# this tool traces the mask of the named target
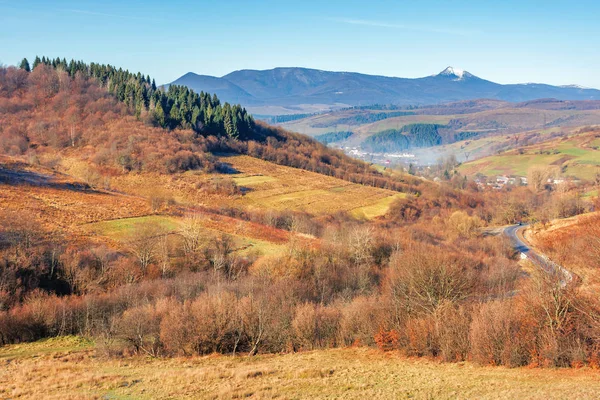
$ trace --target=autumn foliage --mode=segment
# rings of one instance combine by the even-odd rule
[[[98,77],[42,63],[29,72],[13,68],[0,68],[0,153],[52,168],[58,166],[63,155],[82,161],[91,168],[83,174],[90,183],[53,188],[93,195],[106,177],[138,173],[175,174],[190,170],[228,172],[211,154],[217,151],[239,153],[364,184],[406,192],[392,204],[386,216],[374,221],[359,221],[343,214],[316,216],[307,213],[214,207],[186,207],[152,189],[147,213],[167,212],[181,220],[181,225],[167,232],[159,225],[144,224],[119,244],[102,242],[80,230],[62,230],[63,224],[41,224],[37,214],[0,210],[0,345],[70,334],[93,336],[101,349],[109,355],[135,354],[156,357],[175,355],[276,353],[358,345],[371,346],[412,356],[430,357],[450,362],[472,360],[482,364],[517,366],[597,366],[600,355],[600,302],[576,285],[563,285],[556,277],[534,270],[525,275],[510,244],[500,236],[483,235],[482,227],[512,223],[523,219],[542,220],[548,208],[564,215],[581,212],[582,204],[570,189],[560,198],[550,191],[513,188],[497,193],[483,192],[457,178],[439,184],[402,174],[385,175],[305,137],[255,123],[249,140],[214,134],[200,127],[168,126],[166,130],[98,83]],[[234,244],[235,226],[243,222],[260,239],[271,238],[282,250],[261,256],[240,251]],[[227,176],[197,185],[196,191],[222,196],[242,196],[242,190]],[[585,249],[588,262],[597,262],[598,220],[585,226],[586,235],[572,243]],[[204,212],[225,226],[221,235],[206,237],[211,225],[200,223]],[[14,183],[0,180],[0,189]]]

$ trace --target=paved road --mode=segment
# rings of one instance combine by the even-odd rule
[[[521,258],[526,258],[530,260],[548,274],[560,276],[560,280],[563,287],[572,281],[572,274],[561,266],[551,261],[548,257],[533,250],[524,240],[522,231],[528,226],[526,225],[512,225],[504,229],[504,233],[512,242],[515,249],[521,254]]]

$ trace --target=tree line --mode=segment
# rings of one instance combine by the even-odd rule
[[[204,169],[208,171],[218,169],[218,163],[210,152],[231,152],[249,155],[269,161],[336,177],[356,183],[399,191],[411,191],[423,181],[409,177],[394,177],[380,173],[365,163],[328,148],[314,139],[257,122],[240,106],[222,105],[217,97],[204,93],[197,94],[186,87],[172,86],[165,90],[157,87],[153,79],[140,73],[135,74],[108,65],[43,58],[30,69],[28,60],[24,59],[20,69],[8,68],[0,69],[0,96],[8,99],[15,118],[0,135],[4,135],[4,151],[13,154],[25,154],[34,142],[59,148],[69,144],[73,146],[94,144],[98,153],[95,159],[101,168],[115,164],[122,172],[164,170],[171,173],[191,169]],[[155,131],[142,131],[141,126],[129,127],[129,132],[97,132],[100,126],[119,119],[123,113],[135,116],[145,124],[169,129],[161,135]],[[125,110],[102,97],[102,91],[108,92]],[[51,109],[45,109],[40,101],[29,102],[30,97],[43,97],[46,105],[52,105]],[[45,123],[51,135],[29,127]],[[155,140],[162,142],[161,146],[148,147]],[[24,120],[31,120],[28,127],[21,126]],[[133,129],[136,133],[136,139],[130,138]],[[53,140],[48,141],[42,136],[52,136]],[[63,106],[65,102],[71,105],[65,110]],[[157,157],[157,152],[169,155]]]
[[[157,126],[170,129],[180,128],[193,130],[204,135],[210,135],[247,140],[253,137],[254,120],[250,114],[240,105],[221,104],[217,96],[202,92],[198,93],[184,86],[170,85],[166,88],[157,87],[155,80],[138,72],[137,74],[109,65],[94,63],[87,64],[82,61],[49,58],[36,56],[33,66],[33,70],[41,64],[65,71],[73,78],[79,73],[86,77],[90,77],[96,80],[120,101],[126,104],[135,114],[139,118],[143,115]],[[30,72],[29,62],[25,57],[19,66],[23,69]]]

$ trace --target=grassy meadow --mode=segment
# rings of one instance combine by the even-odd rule
[[[91,341],[78,337],[63,337],[25,344],[0,347],[0,363],[5,365],[0,370],[0,397],[18,399],[152,399],[161,398],[184,399],[225,399],[244,398],[325,399],[330,398],[371,399],[446,399],[467,398],[492,399],[596,399],[600,391],[598,370],[584,369],[540,369],[493,367],[482,367],[467,362],[446,364],[424,359],[410,359],[395,353],[383,353],[375,349],[353,348],[315,351],[278,355],[260,355],[255,357],[214,355],[202,357],[174,358],[109,358]]]
[[[600,172],[600,140],[596,137],[598,133],[590,132],[576,133],[572,132],[564,137],[532,145],[516,150],[512,150],[496,155],[481,158],[464,164],[460,167],[460,171],[467,175],[473,175],[479,173],[489,176],[500,175],[515,175],[526,176],[529,168],[540,165],[556,166],[561,168],[563,176],[587,180],[593,180],[596,174]]]

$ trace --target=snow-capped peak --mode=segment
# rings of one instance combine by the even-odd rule
[[[453,77],[457,78],[454,80],[463,80],[463,79],[468,77],[472,77],[473,75],[468,72],[467,71],[449,66],[444,70],[436,76],[444,76]]]
[[[440,75],[453,75],[459,77],[457,78],[462,78],[464,74],[465,71],[461,69],[455,68],[450,66],[440,73]]]

